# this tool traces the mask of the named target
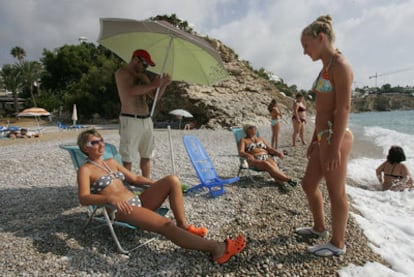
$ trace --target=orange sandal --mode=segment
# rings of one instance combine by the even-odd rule
[[[189,225],[186,230],[189,232],[201,237],[205,237],[207,235],[208,231],[208,229],[204,227],[200,227],[198,228],[193,225]]]
[[[223,264],[227,262],[231,257],[239,253],[245,248],[246,244],[246,239],[243,235],[239,235],[239,236],[232,240],[230,239],[225,239],[226,247],[226,249],[224,253],[221,257],[214,259],[218,264]]]

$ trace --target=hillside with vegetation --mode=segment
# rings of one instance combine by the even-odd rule
[[[352,102],[352,111],[355,112],[383,111],[400,110],[414,110],[414,87],[392,87],[388,84],[384,84],[381,88],[370,88],[356,89]]]

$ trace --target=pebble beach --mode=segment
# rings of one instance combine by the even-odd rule
[[[210,197],[206,189],[185,194],[185,208],[188,222],[200,226],[205,226],[209,229],[208,238],[219,240],[242,233],[247,237],[248,243],[244,251],[223,265],[215,265],[207,253],[182,249],[160,236],[150,233],[122,228],[116,229],[124,245],[133,245],[156,236],[156,240],[128,255],[119,253],[107,227],[101,228],[88,228],[82,233],[82,226],[86,217],[86,208],[79,205],[77,198],[76,174],[68,153],[61,149],[58,145],[75,143],[78,130],[46,132],[38,139],[0,140],[0,163],[1,172],[0,187],[1,218],[0,227],[0,276],[338,276],[338,270],[351,265],[363,265],[369,262],[386,263],[372,251],[366,238],[353,217],[349,217],[347,232],[347,252],[345,256],[324,258],[316,257],[306,252],[308,246],[323,242],[321,239],[305,238],[295,235],[293,231],[296,227],[312,225],[312,221],[305,196],[300,185],[286,192],[278,187],[268,174],[253,172],[251,178],[243,171],[240,181],[225,186],[225,194],[215,198]],[[156,149],[152,169],[152,178],[156,179],[175,172],[186,185],[198,185],[198,178],[189,160],[182,141],[182,135],[196,135],[204,146],[221,177],[230,178],[237,175],[239,167],[236,145],[232,132],[228,130],[172,130],[172,152],[167,129],[155,129]],[[282,126],[280,148],[288,153],[280,165],[287,174],[297,179],[303,176],[306,164],[305,154],[306,146],[291,147],[291,125]],[[102,128],[101,132],[107,142],[119,146],[119,137],[117,128]],[[270,141],[270,128],[266,126],[258,128],[265,140]],[[325,201],[326,214],[329,215],[329,204],[325,188],[322,184]],[[352,206],[352,199],[349,199],[352,213],[359,213]],[[309,138],[312,127],[306,126]],[[348,185],[357,185],[352,180],[348,180]],[[166,216],[174,218],[170,211]],[[138,172],[135,164],[134,171]]]

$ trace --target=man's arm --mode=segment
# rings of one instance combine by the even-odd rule
[[[148,77],[144,74],[136,75],[137,76],[131,75],[126,69],[122,69],[117,71],[115,75],[117,87],[119,88],[117,90],[132,96],[139,96],[149,94],[162,84],[160,79],[156,78],[151,82]],[[138,85],[135,78],[139,78],[143,83]]]
[[[157,100],[159,100],[162,96],[164,93],[166,88],[171,82],[171,77],[167,74],[165,74],[161,79],[162,83],[163,83],[160,88],[159,94]],[[155,98],[156,92],[156,88],[155,90],[149,93],[148,95],[153,99]],[[158,78],[159,78],[159,76],[155,77]]]

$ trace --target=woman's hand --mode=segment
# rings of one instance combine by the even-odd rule
[[[284,156],[283,152],[281,152],[273,148],[272,147],[272,152],[282,160],[285,158],[285,154]]]
[[[378,176],[377,174],[377,178],[380,184],[384,183],[383,182],[382,174],[379,174]]]
[[[307,151],[306,156],[308,160],[309,160],[313,151],[317,146],[318,148],[318,144],[317,141],[312,141],[314,142],[311,142],[307,149]]]
[[[246,157],[248,161],[253,161],[255,159],[253,155],[249,154],[247,154]]]
[[[341,163],[341,154],[339,150],[337,151],[328,151],[328,155],[327,160],[326,160],[324,165],[327,171],[333,171],[339,167]]]
[[[108,196],[108,203],[113,206],[117,208],[117,210],[123,213],[129,214],[131,213],[133,209],[131,205],[125,200],[121,200],[118,196],[114,196],[110,195],[112,196]]]

